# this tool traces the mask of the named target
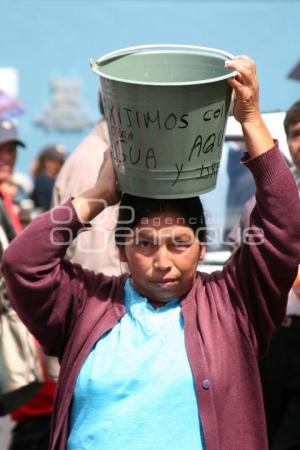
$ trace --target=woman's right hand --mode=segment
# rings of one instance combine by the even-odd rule
[[[83,192],[72,201],[78,217],[81,222],[88,222],[90,221],[99,214],[108,206],[117,204],[120,198],[120,193],[117,189],[117,181],[111,157],[111,152],[109,148],[105,151],[103,161],[98,174],[97,180],[93,188]]]
[[[104,154],[103,161],[98,174],[96,183],[93,189],[95,193],[95,197],[107,202],[107,206],[113,205],[119,202],[120,198],[120,193],[117,189],[117,180],[111,156],[111,151],[109,147]]]

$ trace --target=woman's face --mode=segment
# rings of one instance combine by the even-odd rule
[[[193,231],[185,222],[182,216],[171,210],[166,212],[142,219],[126,238],[124,248],[121,249],[121,260],[128,263],[134,288],[151,301],[160,302],[166,302],[172,299],[181,297],[189,291],[195,278],[198,261],[205,256],[205,246],[200,244]]]
[[[44,163],[44,170],[47,175],[55,178],[58,174],[62,167],[63,163],[63,161],[56,159],[46,159]]]

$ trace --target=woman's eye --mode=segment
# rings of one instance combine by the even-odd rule
[[[174,247],[179,248],[186,248],[190,246],[190,241],[174,241],[173,244]]]
[[[138,246],[142,248],[148,248],[153,244],[150,241],[142,240],[141,239],[138,243]]]

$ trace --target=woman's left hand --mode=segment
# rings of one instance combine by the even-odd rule
[[[243,125],[248,122],[255,122],[260,118],[259,103],[259,87],[256,75],[256,64],[250,57],[243,55],[241,56],[237,56],[232,60],[228,60],[224,63],[226,68],[235,69],[238,73],[235,78],[230,78],[228,82],[234,90],[235,96],[233,112],[235,119]]]
[[[274,144],[271,134],[264,123],[259,108],[259,86],[256,74],[256,64],[250,57],[244,56],[237,56],[232,60],[225,61],[225,67],[236,70],[239,74],[227,81],[234,90],[235,94],[233,113],[236,120],[241,123],[245,142],[250,157],[254,157],[258,156],[272,148]]]

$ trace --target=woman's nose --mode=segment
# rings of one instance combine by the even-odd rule
[[[154,268],[158,270],[166,270],[170,268],[171,266],[171,261],[170,256],[168,250],[165,246],[160,246],[157,250],[154,257]]]

